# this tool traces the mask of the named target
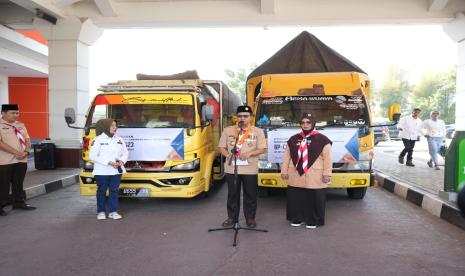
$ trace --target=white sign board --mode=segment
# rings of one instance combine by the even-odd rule
[[[332,142],[332,162],[356,162],[359,158],[359,150],[358,128],[328,128],[330,129],[318,130],[318,132],[328,137]],[[268,131],[268,161],[274,163],[282,163],[284,152],[287,147],[287,142],[290,137],[300,132],[300,129],[278,129],[274,130]]]
[[[181,128],[118,128],[116,134],[124,139],[129,155],[128,161],[154,161],[177,160],[184,160],[184,130]]]

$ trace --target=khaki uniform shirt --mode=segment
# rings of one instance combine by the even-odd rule
[[[29,138],[26,128],[24,124],[18,121],[14,123],[9,123],[4,120],[0,117],[0,140],[15,149],[19,151],[24,151],[20,143],[13,127],[7,125],[12,125],[16,127],[20,132],[25,140]],[[21,160],[16,159],[15,155],[0,149],[0,165],[5,165],[17,163],[22,162],[27,163],[27,157]]]
[[[312,189],[318,189],[327,188],[328,184],[323,183],[323,176],[332,176],[332,166],[331,145],[327,143],[324,147],[322,152],[305,174],[300,175],[296,169],[290,155],[289,147],[287,147],[284,155],[281,172],[283,174],[289,174],[288,185],[294,187]]]
[[[249,132],[243,143],[241,150],[241,153],[251,152],[257,149],[266,149],[267,145],[264,133],[262,129],[255,127],[254,126],[253,131]],[[224,129],[221,136],[218,146],[220,148],[227,148],[230,153],[234,146],[236,138],[234,132],[235,126],[229,126]],[[258,173],[258,156],[253,156],[247,159],[248,165],[238,165],[238,174],[253,175]],[[234,162],[229,163],[229,158],[226,158],[225,165],[225,172],[229,174],[234,174]]]

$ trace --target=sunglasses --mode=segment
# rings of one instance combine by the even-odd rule
[[[251,116],[249,115],[237,115],[238,118],[248,118]]]

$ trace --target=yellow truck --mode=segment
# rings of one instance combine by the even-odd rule
[[[361,199],[365,196],[366,190],[374,182],[373,163],[374,136],[371,126],[373,117],[370,107],[370,82],[368,76],[357,66],[324,44],[308,32],[302,32],[250,74],[247,79],[247,103],[254,106],[254,123],[265,130],[268,142],[268,153],[259,156],[259,167],[258,184],[262,193],[266,193],[271,188],[284,188],[288,185],[280,176],[280,165],[287,141],[290,137],[300,131],[299,121],[302,114],[309,113],[317,119],[316,129],[332,140],[333,164],[333,178],[329,188],[346,188],[349,197],[353,199]],[[399,116],[399,105],[395,104],[389,108],[389,119],[395,121]]]
[[[255,124],[266,130],[268,141],[268,153],[260,156],[258,182],[260,187],[277,188],[284,188],[288,185],[280,176],[280,162],[286,146],[287,139],[299,131],[299,118],[304,113],[311,113],[317,120],[316,129],[330,138],[333,142],[333,178],[330,188],[347,188],[348,196],[355,199],[362,199],[366,192],[366,187],[373,185],[374,177],[373,173],[374,141],[374,136],[370,126],[372,118],[369,102],[370,93],[368,75],[355,72],[342,72],[340,73],[317,73],[264,75],[259,78],[261,83],[261,90],[255,101]],[[252,79],[249,83],[251,87],[257,79]]]
[[[217,146],[221,131],[241,101],[237,95],[228,89],[226,85],[218,81],[204,81],[197,79],[147,79],[143,80],[120,81],[103,86],[99,89],[103,92],[95,97],[88,111],[83,132],[83,168],[80,174],[80,193],[87,196],[96,195],[96,181],[92,174],[93,164],[89,159],[90,144],[95,136],[95,125],[98,120],[104,118],[117,119],[119,126],[116,134],[124,139],[129,152],[129,160],[125,166],[127,171],[122,177],[119,194],[128,197],[164,197],[191,198],[201,194],[206,195],[215,181],[223,177],[223,162],[217,152]],[[66,110],[66,120],[69,125],[75,122],[73,110]]]

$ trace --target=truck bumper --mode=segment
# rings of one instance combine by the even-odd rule
[[[196,196],[204,191],[207,185],[210,185],[210,181],[207,181],[198,170],[197,172],[163,173],[128,173],[124,174],[121,180],[120,191],[126,189],[147,189],[148,193],[145,197],[166,198],[191,198]],[[80,194],[84,196],[96,196],[97,186],[94,177],[91,172],[80,172]],[[183,185],[179,183],[183,181]]]
[[[372,186],[374,180],[373,173],[367,172],[346,172],[342,173],[332,173],[332,183],[327,188],[355,188]],[[258,185],[262,187],[279,188],[287,188],[287,181],[282,179],[280,173],[258,173]]]

